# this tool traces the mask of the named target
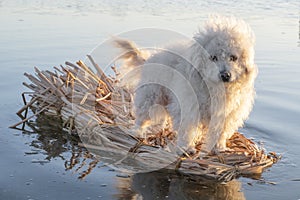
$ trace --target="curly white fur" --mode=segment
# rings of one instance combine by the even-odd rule
[[[146,121],[150,121],[160,116],[158,121],[165,117],[166,112],[172,119],[173,129],[178,132],[178,145],[185,150],[193,148],[195,144],[202,141],[202,151],[209,152],[213,149],[219,151],[226,149],[226,140],[234,134],[247,118],[252,108],[255,94],[254,83],[257,73],[257,68],[254,62],[254,35],[250,27],[242,20],[231,17],[224,17],[217,16],[210,18],[204,27],[195,34],[193,41],[176,43],[159,50],[145,59],[132,42],[120,39],[115,40],[116,44],[124,50],[127,59],[126,65],[138,67],[140,65],[139,85],[137,87],[134,100],[136,120],[136,125],[141,128]]]

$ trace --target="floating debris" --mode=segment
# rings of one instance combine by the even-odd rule
[[[25,152],[26,155],[32,155],[40,153],[37,151],[31,151],[29,152]]]
[[[48,160],[43,160],[33,159],[32,158],[31,163],[36,163],[43,164],[51,162]]]
[[[127,174],[118,174],[115,176],[122,178],[129,178],[131,176]]]

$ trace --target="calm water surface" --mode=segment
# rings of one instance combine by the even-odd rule
[[[235,1],[168,1],[108,1],[104,0],[74,1],[16,1],[0,1],[0,88],[1,92],[0,109],[0,199],[150,199],[300,199],[300,131],[300,47],[299,0]],[[190,36],[210,13],[231,14],[244,18],[253,28],[257,36],[256,61],[260,70],[256,84],[257,98],[253,111],[242,132],[262,143],[268,151],[274,151],[283,155],[283,159],[263,174],[263,181],[241,178],[226,185],[217,184],[205,185],[188,183],[181,180],[158,173],[140,174],[127,179],[120,173],[103,166],[101,162],[82,180],[77,178],[85,175],[87,169],[93,167],[95,163],[94,159],[78,146],[76,140],[62,133],[60,128],[50,124],[44,124],[45,119],[38,119],[34,130],[27,127],[32,133],[9,129],[8,126],[20,120],[14,113],[22,106],[21,93],[26,90],[22,85],[24,72],[33,72],[33,67],[37,66],[44,70],[67,61],[76,61],[83,58],[98,44],[112,35],[139,28],[149,27],[169,29]]]

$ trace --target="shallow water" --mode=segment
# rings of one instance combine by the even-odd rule
[[[299,4],[298,0],[285,1],[281,0],[271,1],[209,1],[205,2],[195,1],[105,1],[90,0],[86,1],[20,1],[0,1],[0,81],[1,96],[0,105],[0,199],[141,199],[141,195],[145,199],[300,199],[300,171],[299,166],[300,136],[299,132],[300,124],[300,76],[300,45]],[[93,171],[82,180],[78,179],[93,161],[77,144],[76,140],[62,135],[59,128],[47,124],[39,123],[39,129],[32,133],[27,133],[7,128],[19,120],[15,113],[22,105],[21,92],[26,91],[21,83],[25,80],[23,72],[33,72],[33,67],[37,66],[43,69],[50,69],[55,65],[84,58],[96,45],[113,35],[139,28],[151,27],[169,29],[190,36],[210,13],[233,14],[244,19],[252,26],[257,38],[256,53],[256,62],[259,67],[259,75],[256,83],[257,97],[253,111],[242,132],[263,143],[266,149],[283,155],[282,160],[264,173],[262,178],[266,181],[241,178],[227,185],[214,184],[208,185],[191,184],[179,179],[155,173],[134,175],[132,179],[120,176],[119,172],[113,171],[99,163]],[[70,170],[70,162],[75,156],[79,162]],[[139,42],[148,41],[141,37]],[[79,165],[85,163],[82,169]]]

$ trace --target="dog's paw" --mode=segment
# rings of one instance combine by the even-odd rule
[[[193,147],[191,147],[183,148],[178,146],[176,150],[177,155],[185,157],[191,157],[197,154],[198,151]]]
[[[132,131],[136,137],[141,138],[145,138],[146,133],[144,128],[141,127],[137,125],[136,125],[130,129],[132,130]]]
[[[209,154],[212,155],[217,155],[227,152],[232,152],[233,150],[229,148],[225,147],[220,148],[216,147],[214,148],[213,148]]]

